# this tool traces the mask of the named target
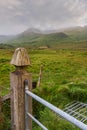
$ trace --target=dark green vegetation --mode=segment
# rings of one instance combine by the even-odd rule
[[[62,109],[64,109],[65,105],[70,102],[74,100],[75,100],[87,103],[87,51],[64,50],[31,50],[27,49],[27,50],[29,54],[32,66],[27,68],[28,72],[31,72],[33,76],[33,81],[35,81],[37,82],[41,64],[43,67],[42,75],[42,79],[40,87],[33,90],[33,92],[50,102],[56,106]],[[66,121],[64,119],[64,121],[59,117],[58,117],[53,113],[49,110],[38,103],[34,101],[33,100],[34,110],[34,114],[43,124],[47,126],[49,130],[80,130],[74,126],[70,124]],[[2,95],[9,93],[9,89],[10,85],[9,76],[10,72],[14,70],[15,69],[11,64],[10,66],[10,61],[14,52],[14,50],[8,49],[10,50],[5,49],[1,49],[0,52],[0,89],[2,89],[1,94]],[[6,112],[8,111],[8,107],[5,107],[5,109],[3,109],[4,113],[4,121],[2,120],[3,127],[1,124],[0,126],[2,129],[0,127],[0,130],[4,130],[3,128],[6,128],[6,126],[7,125],[7,129],[4,129],[6,130],[10,130],[9,126],[10,124],[8,119],[9,115],[7,117]],[[41,130],[38,126],[34,124],[33,127],[34,130]],[[8,120],[7,124],[4,123],[6,123],[5,120]]]
[[[59,30],[54,31],[44,32],[39,30],[33,29],[29,29],[20,34],[17,34],[19,35],[13,37],[13,38],[10,39],[12,40],[7,40],[7,42],[4,42],[7,44],[8,48],[14,47],[23,46],[30,48],[35,48],[35,49],[40,47],[47,46],[48,48],[67,49],[85,49],[87,46],[87,26],[83,27],[75,27],[71,28],[58,31]],[[0,46],[2,47],[1,44]]]

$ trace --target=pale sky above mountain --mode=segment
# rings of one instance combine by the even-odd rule
[[[43,29],[57,29],[64,28],[72,26],[82,26],[87,25],[87,0],[0,0],[0,34],[14,34],[19,33],[27,29],[27,28],[31,28],[33,27]]]

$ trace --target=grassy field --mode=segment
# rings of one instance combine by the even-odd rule
[[[31,62],[32,66],[31,66],[27,68],[28,72],[31,72],[33,77],[33,81],[37,82],[40,69],[40,66],[43,66],[42,77],[41,83],[39,88],[34,89],[33,92],[50,102],[56,106],[62,109],[64,109],[65,105],[70,102],[75,100],[87,103],[87,56],[87,50],[83,51],[85,50],[31,50],[27,49]],[[35,106],[33,111],[34,111],[35,116],[47,126],[49,130],[80,130],[67,122],[63,121],[59,116],[57,119],[57,116],[46,108],[45,108],[41,105],[38,103],[34,101],[33,103]],[[11,65],[10,66],[10,61],[14,52],[14,49],[1,49],[0,52],[0,89],[2,90],[0,94],[3,96],[4,95],[8,93],[9,93],[10,82],[9,78],[10,72],[11,72],[16,68]],[[33,129],[36,130],[41,130],[39,127],[34,124]],[[55,125],[55,121],[56,119],[56,123]],[[5,130],[9,130],[11,129],[7,129]]]

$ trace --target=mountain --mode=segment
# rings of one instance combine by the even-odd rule
[[[12,39],[14,36],[13,36],[9,35],[11,36],[7,35],[9,36],[5,35],[0,35],[0,43],[2,43]]]
[[[73,38],[77,41],[83,41],[87,40],[87,26],[82,27],[76,26],[78,27],[69,28],[63,31],[66,33],[66,34]]]
[[[21,33],[15,36],[15,37],[10,40],[8,40],[7,44],[9,44],[13,46],[20,46],[35,47],[35,48],[41,46],[57,47],[58,45],[58,47],[61,46],[61,47],[65,46],[65,47],[69,46],[71,47],[72,45],[75,46],[79,45],[82,46],[84,45],[84,47],[86,46],[87,36],[87,26],[82,27],[76,26],[78,27],[74,27],[58,30],[49,30],[45,31],[33,28],[28,29]]]
[[[62,32],[58,32],[54,33],[46,34],[42,31],[40,31],[35,29],[31,30],[33,31],[27,30],[22,33],[18,35],[13,39],[10,41],[8,41],[8,44],[13,44],[17,46],[21,46],[19,45],[24,46],[28,46],[32,47],[30,46],[34,47],[45,46],[43,45],[47,46],[46,45],[52,46],[58,43],[59,42],[63,42],[68,40],[69,39],[68,35]]]
[[[43,34],[41,33],[43,32],[38,29],[34,28],[30,28],[26,30],[18,35],[19,36],[27,36],[37,34]]]

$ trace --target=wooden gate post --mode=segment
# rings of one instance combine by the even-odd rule
[[[25,90],[24,81],[27,79],[29,83],[28,87],[30,91],[32,88],[32,78],[31,73],[28,73],[25,69],[25,67],[30,65],[30,61],[27,53],[25,48],[17,48],[15,51],[15,52],[11,61],[11,65],[12,63],[15,67],[16,65],[16,70],[10,74],[10,78],[11,90],[11,118],[12,126],[12,130],[25,130]],[[30,99],[29,102],[29,112],[32,113],[32,99]],[[33,120],[29,119],[29,130],[32,130],[32,121]]]

